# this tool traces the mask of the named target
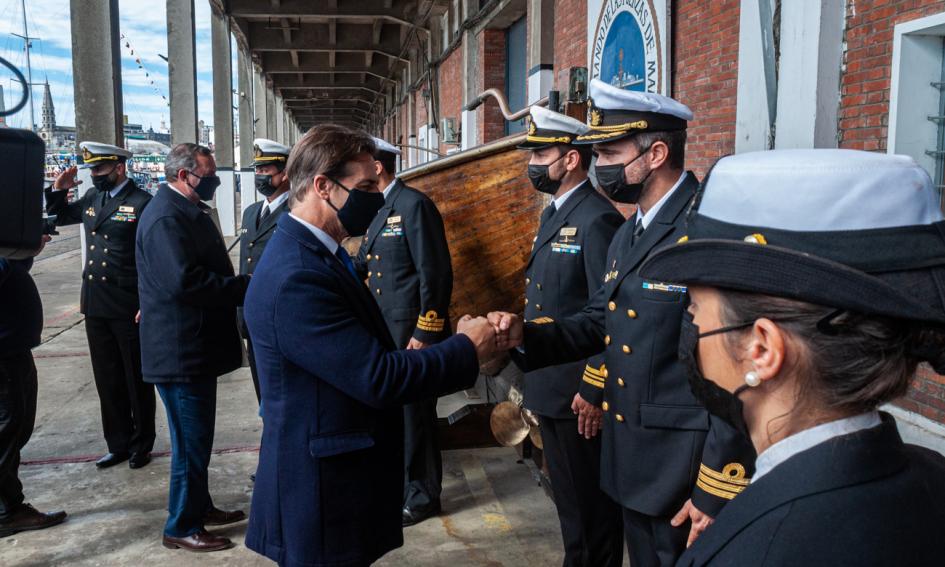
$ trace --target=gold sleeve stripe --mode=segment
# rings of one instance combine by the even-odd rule
[[[439,317],[436,311],[430,310],[424,315],[419,316],[417,324],[417,328],[422,331],[433,332],[439,332],[443,330],[445,325],[445,319]]]
[[[703,476],[728,484],[736,486],[745,487],[750,484],[751,479],[745,477],[745,467],[739,463],[729,463],[724,467],[722,472],[717,471],[703,464],[700,465],[699,477]]]
[[[715,496],[729,500],[734,499],[739,493],[718,489],[703,482],[702,477],[697,480],[696,486],[706,492]]]
[[[738,494],[746,488],[745,486],[736,485],[713,479],[704,475],[700,474],[697,481],[714,488],[735,494]]]
[[[605,385],[604,381],[596,378],[592,376],[585,372],[583,376],[583,381],[593,386],[603,389]]]
[[[586,364],[585,370],[585,374],[589,374],[601,380],[605,379],[603,372],[603,365],[600,369],[587,365]]]
[[[548,317],[538,317],[540,318],[533,319],[529,322],[536,324],[547,324],[555,322],[552,318]]]

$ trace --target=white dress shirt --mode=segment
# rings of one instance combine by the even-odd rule
[[[115,197],[127,184],[129,180],[125,179],[122,183],[119,184],[114,188],[109,191],[109,198]]]
[[[642,220],[644,231],[651,224],[662,207],[670,198],[686,178],[688,172],[683,172],[681,176],[670,190],[642,216]],[[636,219],[640,219],[640,212],[642,210],[638,208],[636,215]],[[637,223],[635,219],[633,223]]]
[[[383,194],[385,199],[386,200],[393,187],[395,186],[397,182],[397,178],[395,177],[391,183],[383,190]]]
[[[290,212],[288,215],[305,227],[337,258],[337,250],[340,244],[336,241],[324,231],[318,227],[307,222],[301,219]],[[337,261],[341,262],[340,257]]]
[[[563,206],[569,197],[585,184],[589,182],[587,178],[579,183],[562,195],[554,199],[556,210],[560,210]]]
[[[278,196],[270,202],[264,202],[263,206],[260,208],[259,217],[261,220],[264,210],[268,208],[270,213],[287,201],[289,197],[289,192],[287,191]]]

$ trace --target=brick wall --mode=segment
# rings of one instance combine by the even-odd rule
[[[587,67],[587,0],[555,0],[554,76],[554,87],[561,92],[563,97],[567,95],[569,84],[569,75],[568,70],[572,67]]]
[[[897,24],[944,11],[945,3],[941,0],[859,0],[847,6],[845,41],[848,45],[843,59],[844,69],[841,79],[841,96],[839,117],[840,147],[855,149],[886,151],[894,28]]]
[[[453,118],[456,130],[460,130],[463,101],[463,81],[462,77],[463,63],[462,48],[457,48],[444,60],[439,69],[439,118]],[[444,153],[452,147],[440,142],[440,152]]]
[[[738,56],[739,0],[716,0],[712,2],[674,2],[675,12],[672,16],[672,31],[675,54],[672,70],[672,96],[691,107],[695,119],[688,124],[687,166],[701,178],[712,164],[720,157],[734,152]]]
[[[504,93],[505,87],[506,61],[506,41],[505,30],[486,29],[478,36],[479,76],[478,83],[483,91],[489,88],[497,88]],[[478,139],[479,143],[485,143],[500,139],[505,136],[505,121],[495,101],[490,100],[477,110]]]

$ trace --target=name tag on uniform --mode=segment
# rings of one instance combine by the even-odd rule
[[[402,218],[400,215],[396,216],[390,217],[386,219],[386,223],[390,225],[391,224],[396,224],[401,222]]]
[[[118,211],[122,213],[134,213],[135,211],[133,206],[119,206],[119,207]]]
[[[668,284],[647,282],[643,282],[642,287],[647,290],[671,293],[687,293],[687,286]]]
[[[559,234],[562,236],[569,236],[571,237],[576,236],[578,229],[577,227],[565,227],[561,229]]]
[[[555,253],[576,254],[580,253],[581,249],[580,245],[557,242],[552,244],[552,252]]]
[[[401,222],[402,218],[399,214],[398,216],[393,216],[386,219],[386,225],[380,236],[383,237],[395,237],[402,236],[403,232],[403,227]]]

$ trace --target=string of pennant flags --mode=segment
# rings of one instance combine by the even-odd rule
[[[142,60],[140,55],[136,54],[136,51],[124,33],[120,33],[120,37],[125,47],[129,52],[138,68],[143,71],[147,80],[157,95],[161,97],[165,105],[169,107],[169,102],[167,96],[160,90],[151,77],[149,72]]]

